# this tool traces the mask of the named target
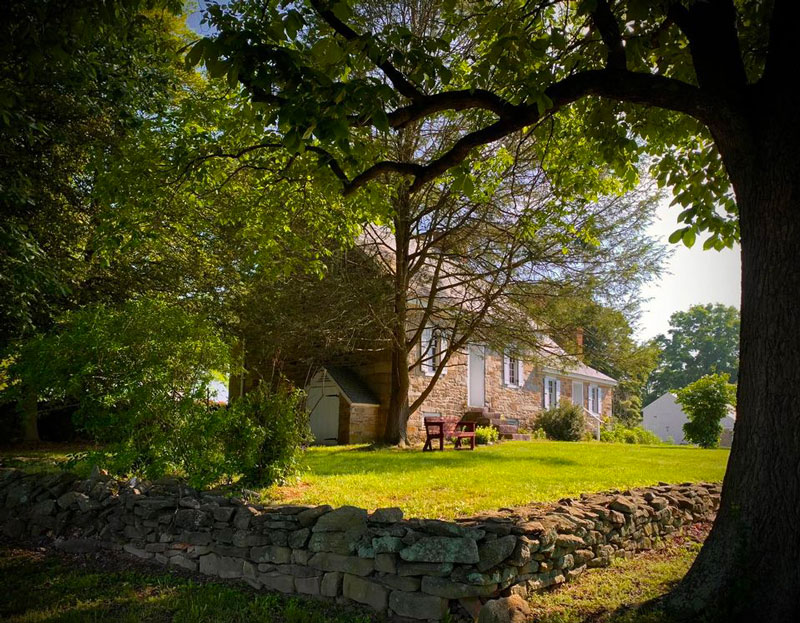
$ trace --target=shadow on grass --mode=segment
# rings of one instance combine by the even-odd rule
[[[188,577],[110,556],[94,559],[87,557],[59,555],[6,546],[0,543],[0,573],[3,588],[0,592],[0,621],[69,622],[73,621],[156,622],[195,623],[212,621],[222,623],[368,623],[375,618],[359,610],[301,598],[254,591],[245,587]],[[134,569],[117,570],[129,566]]]
[[[523,468],[526,463],[549,467],[577,466],[580,462],[560,456],[512,455],[508,456],[479,450],[473,452],[465,451],[426,452],[407,450],[395,450],[386,452],[368,451],[360,447],[329,451],[321,455],[308,454],[306,458],[306,463],[313,473],[320,476],[361,473],[402,473],[440,468],[466,468],[491,469],[500,467],[504,464],[516,464]]]

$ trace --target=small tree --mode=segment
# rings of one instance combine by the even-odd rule
[[[712,448],[718,445],[722,431],[721,420],[727,413],[729,405],[735,405],[736,393],[736,386],[728,382],[729,374],[714,374],[704,376],[677,392],[677,401],[681,405],[689,420],[683,427],[686,438],[704,448]]]

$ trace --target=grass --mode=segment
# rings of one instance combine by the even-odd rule
[[[469,515],[479,511],[551,501],[595,491],[651,485],[658,482],[721,481],[729,453],[727,449],[705,450],[687,446],[614,444],[610,443],[531,441],[480,446],[473,452],[456,452],[450,447],[444,452],[422,453],[419,449],[375,448],[368,446],[312,447],[305,455],[305,469],[298,481],[290,486],[266,488],[260,492],[264,502],[313,504],[354,505],[371,509],[390,506],[400,506],[408,517],[450,518]],[[44,448],[0,452],[0,464],[35,471],[50,471],[63,468],[69,454],[77,449],[66,446],[49,446]]]
[[[121,562],[107,556],[102,561],[60,556],[55,554],[0,546],[0,576],[3,588],[0,592],[0,620],[12,623],[62,623],[112,620],[116,623],[160,622],[189,623],[210,622],[223,623],[368,623],[375,618],[361,611],[307,599],[289,597],[272,593],[260,593],[230,584],[199,582],[188,577],[136,566],[126,569]]]
[[[353,505],[369,508],[399,506],[410,516],[450,518],[469,515],[478,511],[550,501],[601,490],[651,485],[661,481],[676,483],[688,481],[721,481],[726,467],[729,451],[724,449],[706,450],[692,447],[663,445],[654,446],[579,442],[532,441],[528,442],[510,442],[479,448],[474,452],[457,452],[449,448],[444,452],[422,453],[419,449],[371,448],[367,446],[312,447],[306,455],[307,470],[296,485],[265,489],[262,494],[270,501],[310,504]]]
[[[672,589],[688,570],[695,558],[709,526],[694,526],[686,537],[678,537],[668,541],[665,548],[638,554],[630,559],[615,559],[610,567],[588,571],[574,582],[560,586],[553,590],[537,593],[528,599],[536,621],[542,623],[666,623],[669,619],[659,607],[658,598]]]
[[[42,473],[60,471],[68,468],[72,469],[82,476],[87,476],[90,470],[89,466],[80,464],[74,467],[68,465],[71,454],[96,448],[86,444],[42,442],[31,446],[19,446],[11,448],[0,448],[0,466],[21,469],[31,473]]]

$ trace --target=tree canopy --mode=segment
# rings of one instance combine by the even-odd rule
[[[739,313],[736,308],[719,304],[694,305],[687,310],[674,313],[670,318],[669,336],[659,335],[654,340],[654,346],[660,349],[658,364],[647,381],[647,404],[667,392],[681,389],[708,374],[728,374],[732,384],[737,382],[739,362],[739,342],[740,322]]]
[[[210,72],[240,83],[276,124],[286,148],[297,153],[311,151],[334,174],[344,194],[356,196],[389,174],[407,181],[409,192],[419,192],[436,179],[452,177],[469,191],[479,174],[477,168],[499,140],[518,133],[530,139],[560,196],[598,196],[609,183],[623,190],[637,183],[636,163],[645,159],[654,178],[672,189],[679,227],[670,240],[692,246],[701,232],[707,236],[704,247],[720,249],[741,238],[743,259],[742,342],[737,428],[717,522],[695,565],[669,602],[687,618],[699,612],[743,618],[757,615],[789,620],[797,615],[800,572],[795,563],[800,547],[795,518],[787,512],[775,517],[773,499],[787,500],[786,509],[800,507],[800,488],[773,478],[776,461],[786,473],[794,470],[800,457],[800,421],[796,404],[782,388],[792,386],[799,359],[800,319],[795,312],[800,276],[796,250],[800,234],[796,220],[800,161],[795,146],[800,142],[799,95],[790,78],[797,68],[796,24],[800,22],[800,5],[790,0],[662,0],[500,2],[382,3],[311,0],[300,2],[242,0],[209,8],[209,19],[218,32],[194,44],[189,60],[204,62]],[[382,151],[382,135],[400,131],[413,122],[461,117],[464,129],[439,150],[396,157]],[[402,25],[407,15],[433,25],[421,35]],[[567,159],[577,165],[571,173],[552,166]],[[781,550],[781,557],[766,562],[761,552]]]
[[[75,289],[90,278],[94,263],[96,222],[103,206],[97,201],[95,184],[108,165],[121,141],[139,126],[145,112],[154,112],[173,96],[182,69],[177,61],[179,47],[184,44],[176,25],[180,4],[169,0],[126,0],[111,7],[95,2],[52,0],[35,3],[14,1],[7,4],[0,34],[0,197],[3,213],[0,231],[4,252],[0,257],[0,281],[4,294],[0,303],[0,349],[25,332],[47,327],[54,315],[81,303],[82,295]]]

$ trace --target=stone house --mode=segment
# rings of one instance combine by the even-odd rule
[[[603,417],[610,416],[615,380],[571,357],[552,340],[542,335],[531,324],[531,332],[537,334],[543,352],[523,358],[510,351],[499,352],[479,342],[467,344],[465,348],[452,353],[434,387],[421,405],[408,419],[407,433],[410,439],[418,439],[424,435],[423,419],[427,416],[442,416],[451,428],[463,417],[495,426],[506,439],[525,439],[539,412],[562,401],[569,401],[583,406],[588,429],[594,431]],[[366,352],[354,352],[325,363],[313,370],[285,367],[284,372],[296,385],[305,387],[312,431],[319,444],[339,444],[373,442],[382,437],[387,417],[391,384],[391,357],[388,349],[377,348]],[[409,404],[420,396],[435,374],[446,331],[432,325],[423,330],[409,357],[410,375]],[[389,267],[393,260],[393,237],[384,230],[370,229],[358,245],[368,262]],[[420,283],[415,289],[417,298],[425,300],[430,284]],[[232,377],[231,398],[247,388],[243,385],[237,391]]]
[[[411,440],[424,436],[423,417],[442,416],[452,425],[464,417],[497,427],[504,438],[525,439],[539,412],[564,400],[583,406],[588,428],[593,431],[599,418],[610,416],[615,380],[580,362],[566,363],[570,360],[562,350],[564,366],[558,367],[517,358],[510,354],[497,352],[481,344],[470,344],[463,350],[453,354],[444,372],[418,410],[409,417],[407,432]],[[391,363],[387,353],[378,353],[362,363],[345,366],[330,365],[320,368],[306,386],[312,431],[318,442],[326,444],[371,442],[380,439],[384,429],[389,400]],[[416,399],[427,385],[433,372],[432,367],[423,363],[410,371],[409,401]],[[427,333],[420,342],[419,348],[426,348]],[[551,350],[560,350],[555,344]]]

